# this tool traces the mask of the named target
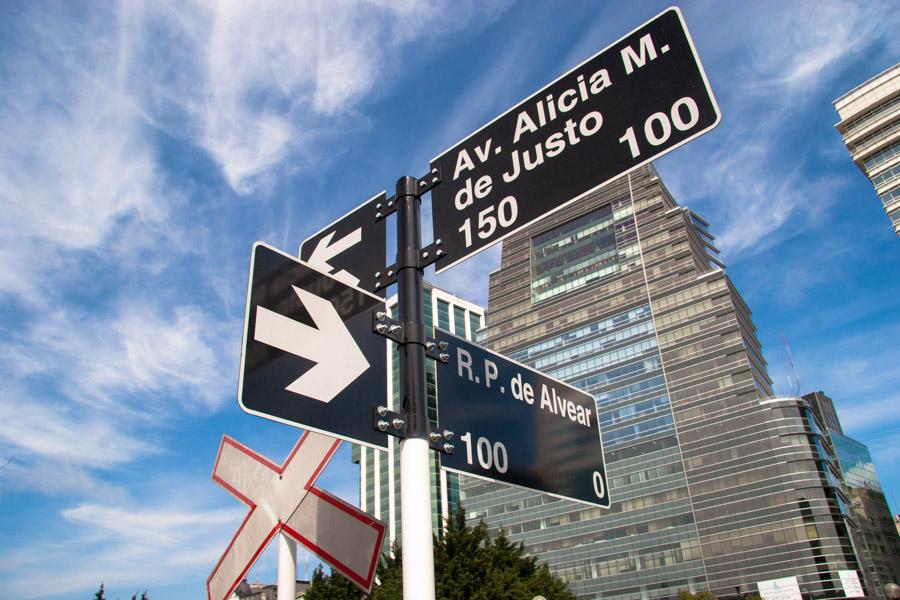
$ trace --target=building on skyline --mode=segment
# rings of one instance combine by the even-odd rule
[[[360,508],[389,524],[385,542],[388,548],[401,538],[399,440],[388,435],[388,451],[383,451],[354,445],[351,452],[352,461],[360,465]],[[424,320],[427,334],[436,326],[468,339],[474,339],[476,332],[484,327],[484,308],[426,283],[424,291]],[[443,521],[456,512],[459,496],[459,475],[440,470],[436,453],[431,454],[432,524],[436,533]],[[399,372],[396,345],[386,339],[388,346],[388,371],[391,375],[388,387],[389,410],[400,411],[398,390]],[[437,428],[436,378],[434,361],[426,360],[426,393],[429,420],[433,428]],[[397,300],[395,296],[387,300],[387,312],[396,319]]]
[[[504,485],[467,478],[461,482],[460,497],[471,523],[483,519],[494,533],[501,529],[561,576],[581,599],[645,600],[674,597],[680,590],[710,590],[721,598],[755,592],[776,579],[791,578],[807,600],[843,596],[840,570],[858,578],[858,565],[848,530],[847,508],[838,466],[821,422],[802,398],[775,398],[749,309],[725,272],[706,221],[691,210],[678,206],[650,165],[617,180],[503,241],[500,268],[490,275],[486,344],[492,349],[591,393],[598,404],[612,507],[607,511]]]
[[[900,539],[868,449],[866,445],[846,435],[842,429],[831,399],[820,391],[803,396],[817,414],[834,416],[833,420],[825,419],[828,434],[840,466],[850,502],[850,510],[856,526],[854,540],[858,556],[871,583],[870,588],[873,595],[881,599],[886,599],[885,584],[900,583]]]
[[[855,164],[870,180],[892,223],[895,233],[900,237],[900,64],[897,64],[853,89],[834,101],[834,106],[841,119],[835,126],[841,134]]]

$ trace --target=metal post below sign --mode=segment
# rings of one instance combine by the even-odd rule
[[[400,454],[403,597],[427,600],[435,599],[429,460],[429,444],[427,438],[427,414],[425,392],[425,341],[423,307],[423,274],[419,259],[421,241],[420,200],[417,180],[412,177],[404,177],[398,180],[396,187],[397,213],[397,263],[399,320],[401,325],[401,340],[399,350],[400,395],[405,420],[404,437],[400,443]]]

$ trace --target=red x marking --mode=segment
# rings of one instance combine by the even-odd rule
[[[212,478],[251,509],[207,580],[208,600],[226,600],[241,581],[275,534],[282,530],[365,591],[371,591],[376,563],[385,531],[385,524],[346,502],[314,486],[315,480],[338,448],[340,441],[324,435],[307,431],[302,435],[283,464],[279,466],[227,436],[223,436]]]

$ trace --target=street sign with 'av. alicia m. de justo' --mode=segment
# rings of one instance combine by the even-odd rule
[[[538,91],[431,161],[431,167],[441,174],[443,182],[432,190],[434,238],[442,241],[443,256],[436,263],[438,273],[577,199],[607,182],[653,160],[716,127],[721,115],[679,9],[670,8]]]
[[[341,281],[265,244],[255,243],[252,253],[238,394],[240,406],[249,413],[375,447],[387,448],[387,435],[372,428],[372,410],[375,404],[386,404],[386,339],[373,332],[373,312],[385,310],[383,299]]]

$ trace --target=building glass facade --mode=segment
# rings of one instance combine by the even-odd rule
[[[598,404],[612,507],[605,511],[494,483],[464,478],[460,498],[472,523],[484,519],[493,531],[504,530],[514,543],[520,541],[566,581],[579,598],[632,600],[675,597],[680,590],[712,590],[719,598],[757,591],[757,582],[796,575],[810,598],[840,597],[839,569],[858,570],[848,531],[839,470],[821,424],[801,398],[774,399],[749,310],[723,270],[707,221],[676,203],[651,167],[644,167],[503,241],[500,268],[490,275],[488,325],[484,340],[491,348],[591,393]]]
[[[824,421],[842,474],[851,514],[856,525],[853,537],[858,555],[873,595],[881,599],[886,599],[884,585],[900,582],[900,540],[870,454],[867,446],[843,433],[832,400],[821,391],[804,396],[816,413],[825,415]],[[830,420],[827,415],[834,415]]]
[[[354,445],[352,449],[352,461],[360,465],[360,507],[374,516],[388,523],[388,533],[385,537],[386,547],[401,539],[400,490],[399,440],[389,435],[387,452]],[[434,325],[469,339],[473,339],[475,331],[484,327],[484,309],[425,283],[423,315],[427,332],[431,332]],[[437,456],[432,453],[431,484],[433,526],[436,533],[440,533],[442,522],[456,511],[459,503],[459,475],[440,470]],[[388,384],[388,396],[391,410],[399,410],[399,372],[397,347],[393,342],[388,341],[388,367],[391,379]],[[437,401],[435,363],[429,359],[426,363],[426,390],[428,415],[432,427],[437,427]],[[387,301],[388,312],[396,319],[397,301],[395,296]]]
[[[870,179],[881,202],[892,223],[895,233],[900,237],[900,63],[855,88],[835,101],[834,105],[841,119],[836,125],[857,167]]]

